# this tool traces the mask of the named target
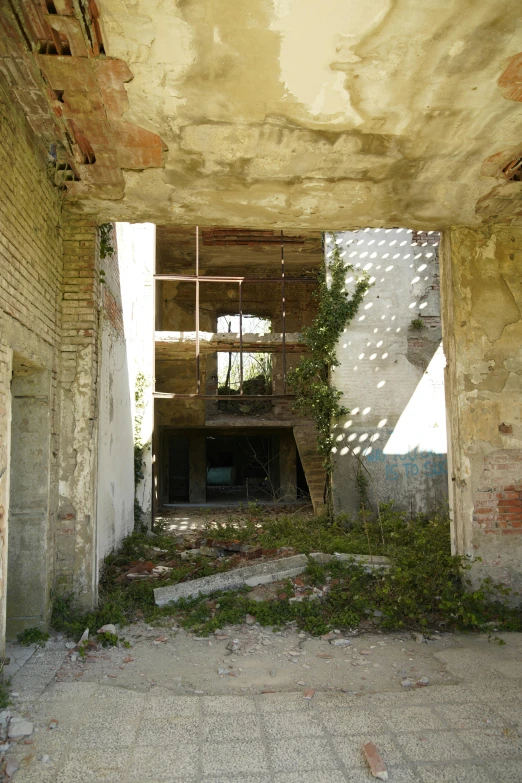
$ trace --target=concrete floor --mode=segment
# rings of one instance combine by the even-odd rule
[[[13,709],[35,721],[35,732],[29,740],[13,745],[6,756],[19,764],[14,783],[219,783],[357,783],[372,780],[361,751],[363,742],[373,740],[387,764],[391,783],[498,783],[522,781],[522,634],[504,635],[505,647],[481,637],[447,634],[431,644],[417,644],[405,635],[359,635],[346,648],[332,646],[327,640],[307,639],[291,630],[268,645],[251,645],[251,637],[263,638],[267,629],[243,626],[223,630],[222,636],[239,638],[242,645],[237,653],[226,652],[227,639],[199,640],[183,632],[153,629],[143,624],[124,630],[132,649],[102,650],[86,662],[72,661],[63,639],[50,641],[44,651],[37,651],[13,678]],[[431,685],[406,691],[400,686],[404,670],[413,679],[426,672]],[[219,676],[215,667],[224,659],[240,676]],[[266,677],[256,678],[247,664],[255,660]],[[272,677],[268,669],[275,662],[284,675]],[[310,700],[303,695],[309,685],[318,689]],[[53,719],[59,727],[48,728]]]

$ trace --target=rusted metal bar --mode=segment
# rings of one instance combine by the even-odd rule
[[[239,331],[240,353],[240,395],[243,395],[243,327],[242,300],[242,280],[239,283]]]
[[[222,283],[262,283],[281,284],[281,278],[245,277],[215,276],[200,275],[196,276],[192,275],[177,275],[161,274],[154,277],[158,280],[167,281],[190,282],[197,282]],[[286,282],[310,284],[317,284],[317,279],[314,277],[286,277]]]
[[[196,294],[195,311],[196,351],[196,380],[197,392],[199,395],[201,385],[200,362],[200,350],[199,329],[200,325],[199,312],[200,299],[199,278],[199,227],[196,225]]]
[[[287,382],[286,377],[286,314],[285,291],[285,276],[284,253],[284,237],[282,229],[281,231],[281,287],[282,309],[282,350],[283,372],[283,391],[286,395],[286,386]]]

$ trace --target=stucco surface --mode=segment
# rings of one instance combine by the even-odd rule
[[[59,141],[56,182],[65,186],[72,206],[104,220],[152,221],[165,224],[336,229],[399,225],[440,230],[451,223],[470,225],[497,220],[520,220],[522,211],[519,161],[522,151],[519,131],[522,94],[522,32],[518,0],[427,0],[421,4],[412,0],[246,0],[101,0],[89,6],[97,24],[67,4],[56,4],[44,15],[38,2],[31,22],[25,2],[15,0],[0,7],[0,67],[36,132],[48,145]],[[69,51],[52,51],[57,34]],[[40,13],[40,30],[32,23]]]
[[[451,221],[471,225],[496,215],[515,217],[520,210],[520,183],[507,181],[501,170],[520,149],[519,61],[515,58],[522,49],[518,2],[509,0],[497,3],[432,0],[420,4],[409,0],[328,0],[318,3],[289,0],[195,0],[173,4],[150,0],[100,0],[100,18],[107,55],[124,61],[134,76],[125,86],[129,104],[124,119],[160,136],[167,147],[164,167],[124,172],[125,196],[110,204],[92,194],[80,207],[114,217],[189,224],[306,226],[338,228],[398,224],[440,229]],[[481,167],[490,157],[497,156],[485,174]]]
[[[522,363],[522,289],[520,275],[522,232],[519,228],[497,226],[476,230],[458,227],[448,232],[443,241],[442,261],[444,344],[448,359],[446,387],[452,465],[450,486],[454,520],[454,547],[459,553],[476,558],[475,572],[490,575],[519,590],[522,585],[522,423],[521,419]]]

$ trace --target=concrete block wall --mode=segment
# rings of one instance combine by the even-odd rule
[[[431,510],[447,502],[447,476],[445,416],[439,292],[438,250],[439,236],[436,232],[423,233],[400,229],[365,229],[357,231],[337,233],[336,238],[345,262],[353,265],[355,271],[347,276],[347,291],[360,270],[368,271],[373,284],[356,316],[341,338],[338,348],[339,366],[333,372],[334,383],[344,393],[341,402],[352,412],[336,425],[334,500],[337,511],[355,514],[362,500],[356,484],[357,471],[369,480],[368,493],[370,503],[393,502],[397,508],[414,512]],[[333,245],[334,237],[330,234],[326,246],[327,258]]]

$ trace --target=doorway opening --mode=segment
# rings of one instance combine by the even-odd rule
[[[252,502],[267,503],[292,503],[309,501],[308,486],[292,429],[258,429],[232,431],[228,429],[165,431],[161,439],[163,485],[168,488],[162,499],[165,505],[203,504],[216,505],[234,505]]]

